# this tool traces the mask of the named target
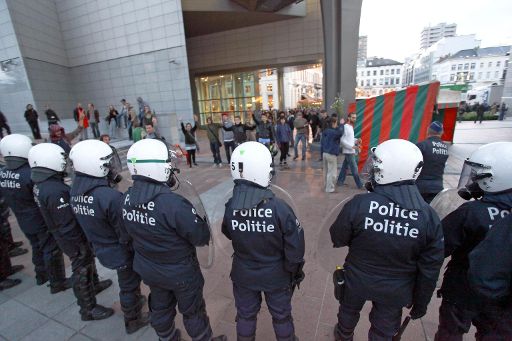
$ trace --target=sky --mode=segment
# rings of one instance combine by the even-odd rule
[[[368,35],[368,57],[375,56],[394,59],[403,62],[406,57],[414,53],[419,49],[421,30],[430,24],[432,26],[442,22],[457,24],[457,35],[476,34],[476,39],[481,40],[481,47],[505,45],[512,45],[512,0],[506,0],[370,0],[363,0],[359,35]]]

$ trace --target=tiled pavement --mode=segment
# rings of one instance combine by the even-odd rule
[[[316,162],[318,155],[314,153],[304,162],[291,162],[291,170],[278,172],[274,183],[286,189],[292,197],[306,234],[306,279],[293,297],[293,313],[298,336],[303,340],[332,340],[332,329],[336,320],[337,304],[333,297],[333,288],[329,264],[342,263],[346,250],[332,250],[322,227],[329,218],[329,213],[340,201],[358,192],[349,177],[348,185],[339,188],[337,193],[327,194],[322,191],[322,172],[320,163]],[[30,261],[30,254],[12,259],[14,264],[24,264],[27,268],[14,277],[23,279],[22,284],[12,289],[0,292],[0,340],[157,340],[154,331],[148,327],[130,336],[125,335],[119,305],[117,284],[98,295],[98,303],[113,307],[117,311],[114,316],[106,320],[94,322],[81,322],[75,300],[71,291],[51,296],[48,288],[35,286],[34,274]],[[230,263],[229,243],[220,234],[219,220],[226,194],[231,187],[230,175],[226,167],[219,169],[210,167],[206,162],[211,162],[207,146],[203,150],[198,159],[200,167],[189,169],[182,166],[182,175],[192,181],[203,199],[212,221],[216,247],[216,259],[213,268],[204,271],[206,281],[205,294],[209,316],[215,333],[225,333],[230,340],[235,340],[235,310],[229,277]],[[463,159],[473,150],[483,143],[500,140],[512,141],[512,120],[502,122],[485,122],[481,125],[465,122],[458,125],[454,144],[450,148],[450,158],[446,169],[445,182],[447,188],[456,186]],[[432,340],[437,326],[439,299],[434,297],[426,316],[420,320],[411,322],[402,340]],[[257,340],[274,340],[270,316],[264,304],[258,320]],[[355,336],[355,340],[365,340],[369,326],[368,317],[370,307],[367,303],[364,308]],[[115,272],[99,267],[100,277],[116,279]],[[11,218],[15,239],[26,241],[17,227],[15,219]],[[469,340],[475,338],[471,334],[464,339]],[[182,327],[180,316],[177,323]]]

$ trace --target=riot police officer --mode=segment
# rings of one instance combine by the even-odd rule
[[[370,317],[371,327],[369,331],[369,340],[390,340],[397,333],[400,326],[403,307],[412,306],[410,313],[411,319],[418,319],[425,315],[443,262],[443,238],[441,225],[437,214],[422,198],[415,184],[423,164],[421,151],[409,141],[395,139],[386,141],[373,149],[365,167],[369,171],[370,179],[366,186],[370,193],[358,194],[345,205],[329,230],[334,247],[350,246],[345,262],[345,282],[344,293],[341,298],[335,334],[336,340],[352,340],[362,307],[366,301],[372,301],[373,305]]]
[[[429,126],[426,140],[418,143],[417,146],[420,150],[423,156],[424,164],[421,173],[416,181],[419,190],[422,196],[427,203],[430,203],[437,194],[443,190],[443,178],[444,170],[448,157],[448,149],[446,145],[441,139],[443,132],[443,124],[437,121],[433,121]]]
[[[242,341],[255,341],[257,318],[261,305],[263,291],[272,319],[274,330],[277,340],[298,340],[295,333],[291,310],[291,301],[294,287],[304,278],[303,268],[305,247],[303,229],[293,211],[284,201],[276,197],[269,187],[273,171],[271,154],[263,144],[256,142],[245,142],[234,150],[231,160],[231,173],[235,183],[232,197],[226,204],[226,209],[222,225],[222,233],[233,242],[234,251],[231,275],[237,315],[237,340]]]
[[[82,321],[106,319],[113,314],[113,310],[97,304],[95,294],[107,288],[112,284],[111,279],[95,283],[95,275],[94,256],[87,240],[73,213],[73,209],[70,205],[70,188],[64,182],[67,159],[64,149],[53,143],[42,143],[31,148],[28,157],[30,165],[32,169],[31,176],[35,184],[33,190],[35,199],[51,233],[64,253],[70,258],[73,276],[73,290],[79,306]]]
[[[476,199],[463,204],[444,218],[442,222],[445,241],[445,257],[451,256],[440,291],[443,299],[439,311],[439,325],[435,340],[462,339],[462,335],[468,332],[472,323],[477,329],[477,335],[482,338],[492,332],[492,320],[497,307],[492,304],[487,304],[479,299],[470,288],[468,281],[469,253],[485,238],[486,234],[493,224],[508,214],[512,208],[512,185],[510,169],[512,168],[512,142],[497,142],[482,146],[472,153],[469,158],[465,161],[459,182],[459,193],[465,200]]]
[[[512,318],[512,300],[511,302],[512,291],[510,285],[512,277],[512,215],[509,215],[495,223],[487,234],[484,240],[475,247],[469,256],[469,282],[472,289],[494,306],[498,308],[494,312],[493,317],[497,317],[492,322],[493,330],[486,335],[493,340],[508,340],[512,339],[512,326],[510,322]]]
[[[0,145],[0,150],[6,162],[6,167],[0,170],[0,189],[6,202],[13,212],[22,231],[30,242],[32,249],[32,261],[35,267],[37,285],[42,285],[49,280],[51,293],[55,294],[70,288],[70,283],[66,281],[63,255],[53,237],[49,234],[47,226],[33,197],[33,183],[31,179],[28,158],[29,151],[32,147],[32,141],[26,136],[18,134],[13,134],[2,138]]]
[[[123,222],[121,214],[122,193],[113,188],[121,179],[120,173],[122,169],[118,154],[114,149],[105,143],[97,140],[87,140],[78,143],[71,149],[70,156],[75,173],[71,191],[71,205],[78,221],[92,245],[96,255],[102,265],[110,269],[117,270],[120,291],[119,295],[121,308],[124,314],[126,333],[131,334],[148,324],[148,315],[141,312],[145,300],[141,299],[140,288],[141,277],[132,269],[133,257],[133,252],[129,238],[121,226]]]
[[[133,268],[150,288],[149,305],[152,326],[161,340],[180,340],[181,331],[175,327],[176,305],[183,315],[183,322],[188,333],[194,341],[225,340],[225,336],[212,337],[212,332],[202,293],[204,282],[197,258],[195,246],[207,245],[210,238],[210,231],[207,221],[200,217],[190,202],[171,190],[176,180],[169,150],[164,141],[153,139],[145,139],[137,142],[130,147],[127,154],[128,167],[134,181],[133,185],[123,196],[122,215],[125,228],[132,239],[135,252]]]

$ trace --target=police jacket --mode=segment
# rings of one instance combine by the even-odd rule
[[[251,209],[234,209],[238,206],[232,197],[227,203],[222,226],[222,233],[232,241],[234,252],[231,274],[231,278],[236,284],[253,290],[264,291],[269,291],[290,286],[293,275],[303,261],[305,249],[304,232],[292,209],[282,200],[274,196],[269,189],[269,196]],[[250,190],[251,184],[243,182],[235,184],[234,193],[239,190]]]
[[[210,232],[208,224],[202,217],[198,216],[194,207],[186,198],[174,193],[167,185],[139,176],[134,176],[134,185],[124,194],[122,208],[122,217],[126,231],[132,239],[135,253],[133,264],[135,271],[140,274],[147,284],[157,283],[164,278],[168,280],[175,280],[179,278],[188,278],[195,273],[200,272],[198,265],[195,247],[207,245],[210,239]]]
[[[512,276],[512,215],[508,215],[494,224],[482,242],[477,245],[469,255],[469,280],[471,288],[480,295],[489,300],[495,302],[502,302],[507,301],[510,305]]]
[[[437,193],[443,190],[443,176],[446,162],[448,158],[448,149],[445,143],[437,136],[432,136],[417,144],[417,146],[422,153],[424,162],[421,172],[416,182],[420,193]]]
[[[0,191],[6,202],[15,215],[21,230],[26,234],[35,234],[47,230],[44,219],[34,199],[33,190],[33,184],[31,180],[31,169],[28,162],[15,169],[9,169],[5,167],[0,168]]]
[[[256,138],[269,139],[270,139],[272,143],[274,140],[274,131],[272,123],[268,122],[264,123],[255,116],[253,116],[253,118],[257,125],[257,129],[256,130],[257,134]]]
[[[247,137],[246,132],[248,130],[253,130],[257,127],[255,126],[250,126],[246,124],[238,123],[240,124],[234,124],[230,126],[229,125],[225,123],[222,127],[224,131],[231,131],[233,132],[234,140],[236,143],[240,144],[247,141]]]
[[[133,255],[129,241],[129,237],[125,234],[125,229],[120,226],[123,224],[121,207],[122,199],[122,194],[109,186],[108,180],[104,178],[96,178],[81,174],[77,174],[73,182],[71,190],[71,205],[78,221],[89,241],[92,245],[96,255],[102,265],[110,269],[121,269],[132,265]]]
[[[61,175],[55,175],[41,182],[36,182],[34,186],[34,196],[40,208],[42,214],[50,232],[53,234],[63,252],[70,257],[78,255],[80,246],[86,242],[86,238],[81,227],[77,221],[70,203],[70,187],[64,183]]]
[[[414,184],[375,185],[374,192],[357,195],[346,204],[330,229],[331,237],[334,247],[350,246],[345,262],[346,278],[346,287],[348,291],[368,300],[392,306],[406,306],[412,304],[424,307],[428,305],[435,287],[443,260],[443,238],[441,225],[438,216],[430,206],[424,202]]]
[[[471,290],[468,282],[469,254],[485,237],[491,226],[509,213],[512,207],[512,192],[496,194],[486,192],[480,200],[472,201],[465,203],[458,208],[443,219],[442,223],[445,241],[445,257],[452,257],[445,272],[441,292],[444,298],[455,304],[471,309],[476,308],[479,303],[478,299]]]

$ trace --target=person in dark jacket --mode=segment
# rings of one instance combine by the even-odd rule
[[[6,167],[0,169],[0,191],[6,202],[13,212],[20,228],[30,242],[32,250],[32,259],[35,269],[37,285],[42,285],[49,280],[51,293],[57,293],[70,288],[69,282],[66,282],[64,261],[62,253],[54,239],[49,232],[48,228],[34,199],[30,168],[28,161],[28,155],[33,143],[27,136],[17,134],[11,134],[0,141],[0,149],[6,161]]]
[[[468,277],[470,286],[474,292],[478,294],[486,303],[493,307],[497,307],[494,312],[493,316],[500,317],[493,321],[492,330],[486,335],[489,340],[508,340],[512,339],[512,326],[510,322],[512,318],[512,291],[511,287],[512,275],[512,215],[507,214],[507,216],[497,221],[488,232],[484,240],[477,245],[469,255],[469,273]]]
[[[195,133],[197,126],[198,117],[194,114],[194,127],[189,122],[185,125],[181,120],[181,128],[185,138],[185,148],[187,152],[187,162],[191,169],[192,165],[197,166],[196,159],[196,155],[197,143]]]
[[[466,186],[458,192],[465,200],[474,199],[463,204],[444,218],[442,222],[445,242],[445,257],[452,257],[446,268],[440,292],[443,299],[439,311],[439,325],[435,340],[443,340],[462,339],[463,335],[468,332],[472,324],[477,328],[477,339],[492,335],[492,325],[500,319],[494,314],[500,309],[495,305],[481,300],[471,288],[468,281],[469,255],[472,251],[485,237],[490,228],[500,219],[509,214],[512,208],[512,183],[510,179],[510,170],[512,166],[512,142],[496,142],[479,147],[465,162],[459,183]]]
[[[80,311],[82,321],[100,320],[108,318],[115,312],[111,309],[97,304],[95,295],[101,291],[111,286],[112,280],[99,281],[96,271],[94,255],[83,231],[75,217],[73,209],[70,204],[70,187],[64,183],[65,170],[67,162],[66,155],[63,149],[54,143],[43,143],[35,146],[30,150],[29,159],[31,170],[31,177],[35,184],[33,190],[34,196],[50,232],[57,242],[62,251],[68,256],[71,262],[73,289]]]
[[[256,131],[256,138],[258,142],[263,144],[268,147],[275,142],[274,130],[272,125],[269,121],[266,113],[262,113],[258,120],[257,115],[254,115],[253,118],[257,126]]]
[[[7,125],[7,120],[4,114],[0,110],[0,139],[4,137],[4,135],[3,130],[5,129],[7,133],[7,135],[9,135],[11,134],[11,130],[8,124]]]
[[[487,102],[486,104],[485,102],[481,104],[479,103],[476,104],[476,108],[475,110],[477,114],[476,118],[474,122],[476,125],[476,123],[478,120],[481,125],[484,115],[485,112],[488,108]]]
[[[106,143],[96,140],[88,140],[80,142],[72,148],[70,155],[74,170],[76,173],[71,190],[71,204],[78,222],[82,226],[87,239],[92,245],[95,254],[101,264],[107,268],[117,271],[118,281],[120,290],[119,294],[121,309],[124,313],[125,327],[127,334],[132,334],[149,323],[147,314],[142,314],[143,305],[145,301],[140,290],[141,278],[133,269],[133,250],[130,239],[122,225],[123,224],[121,207],[122,203],[122,194],[114,188],[121,179],[122,166],[117,152]]]
[[[292,137],[292,132],[289,126],[286,122],[286,118],[281,116],[279,122],[276,127],[276,140],[280,150],[280,166],[288,167],[287,162],[287,155],[289,151],[289,144]]]
[[[298,155],[298,145],[300,141],[302,145],[302,161],[304,161],[306,157],[306,152],[309,130],[309,124],[306,118],[303,117],[303,113],[299,110],[296,117],[294,121],[294,127],[296,130],[294,145],[294,156],[293,160],[297,160],[299,156]]]
[[[41,139],[40,131],[38,121],[38,115],[37,111],[33,108],[32,104],[28,104],[26,107],[26,112],[25,110],[24,116],[30,127],[33,135],[34,139]]]
[[[247,136],[246,132],[249,130],[253,130],[257,127],[254,125],[243,124],[242,125],[240,116],[235,116],[234,119],[234,124],[230,125],[225,122],[224,123],[222,127],[224,131],[232,131],[234,136],[235,148],[239,145],[247,141]],[[252,115],[250,115],[250,118],[252,118]]]
[[[47,118],[48,126],[48,130],[52,124],[59,124],[60,120],[55,111],[51,108],[49,104],[46,104],[45,109],[46,107],[45,114]]]
[[[133,241],[134,255],[133,268],[150,288],[149,305],[151,313],[151,324],[161,340],[180,340],[181,331],[175,327],[176,306],[183,315],[184,326],[192,340],[201,341],[226,340],[225,336],[212,337],[212,332],[203,296],[204,279],[199,266],[195,247],[207,245],[210,239],[210,231],[207,221],[199,215],[193,205],[186,199],[171,190],[176,182],[175,172],[168,146],[160,140],[149,139],[139,141],[131,146],[127,154],[128,167],[134,183],[123,196],[122,211],[123,225]]]
[[[351,340],[362,308],[366,301],[372,301],[372,310],[370,314],[371,326],[368,335],[369,340],[390,340],[399,331],[403,307],[413,306],[410,312],[411,319],[418,319],[425,315],[435,287],[443,261],[443,237],[442,228],[437,214],[422,198],[414,182],[421,170],[422,156],[418,148],[409,141],[395,139],[384,142],[374,149],[372,156],[368,161],[367,167],[371,170],[370,181],[366,186],[370,193],[357,195],[346,204],[330,229],[331,237],[334,247],[349,246],[349,251],[344,264],[345,277],[344,292],[340,305],[335,333],[336,340]]]
[[[219,137],[219,130],[222,125],[217,123],[213,123],[212,118],[208,116],[206,127],[207,136],[209,140],[210,144],[210,148],[213,155],[214,161],[214,167],[222,167],[222,161],[220,153],[220,148],[222,144]]]
[[[273,171],[271,164],[272,157],[268,149],[256,142],[246,142],[236,148],[233,154],[231,173],[235,183],[232,196],[227,203],[222,225],[222,233],[232,241],[234,252],[231,273],[237,316],[236,321],[237,341],[255,341],[257,317],[260,310],[263,292],[272,320],[277,341],[297,340],[291,310],[291,301],[294,289],[304,278],[303,272],[305,245],[303,228],[290,206],[276,196],[269,187]]]
[[[57,124],[54,124],[49,127],[50,137],[50,141],[58,145],[65,150],[68,155],[70,153],[72,140],[76,138],[82,131],[84,129],[82,125],[83,123],[83,119],[79,121],[78,126],[75,130],[70,133],[66,134],[64,128]]]
[[[443,190],[443,176],[445,167],[448,157],[448,147],[441,139],[443,132],[443,124],[437,121],[433,121],[429,126],[427,135],[427,139],[416,144],[422,153],[424,162],[422,171],[417,180],[416,183],[422,196],[427,203],[431,202],[437,194]]]
[[[95,107],[93,103],[88,103],[87,117],[89,121],[89,124],[92,130],[94,137],[94,138],[98,138],[100,135],[99,127],[100,117],[99,112]]]
[[[323,165],[323,170],[325,189],[326,193],[331,193],[335,191],[335,186],[338,174],[337,169],[337,165],[338,163],[337,158],[340,153],[340,140],[344,132],[344,125],[338,126],[338,122],[337,118],[331,118],[331,127],[322,129],[321,145]]]

